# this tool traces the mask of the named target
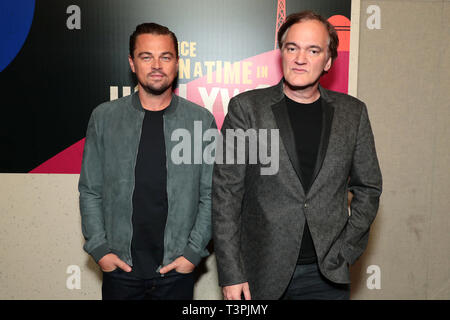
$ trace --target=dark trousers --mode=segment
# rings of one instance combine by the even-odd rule
[[[111,272],[103,272],[102,297],[103,300],[193,300],[194,273],[183,274],[172,271],[163,277],[159,277],[152,279],[139,279],[118,268]]]
[[[349,300],[350,296],[350,286],[347,284],[337,284],[330,281],[323,276],[320,272],[317,263],[312,263],[314,264],[297,265],[292,278],[286,290],[281,299],[286,300]]]

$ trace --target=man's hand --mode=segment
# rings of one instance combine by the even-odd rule
[[[111,253],[109,253],[101,258],[98,262],[99,265],[103,272],[111,272],[118,268],[120,268],[126,272],[129,272],[133,269],[123,261],[116,255]]]
[[[244,299],[247,300],[251,300],[251,296],[249,287],[248,282],[243,283],[229,286],[225,286],[223,287],[223,291],[224,299],[227,300],[241,300],[241,295],[244,294]]]
[[[160,274],[164,274],[174,269],[179,273],[183,273],[185,274],[193,272],[195,265],[193,264],[183,256],[180,256],[171,263],[167,265],[160,269]]]

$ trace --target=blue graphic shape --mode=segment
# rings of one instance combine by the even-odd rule
[[[14,59],[21,49],[29,33],[33,19],[35,6],[35,0],[0,0],[0,42],[1,46],[0,57],[0,72],[4,70]]]

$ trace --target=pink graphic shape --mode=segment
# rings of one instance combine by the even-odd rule
[[[323,75],[320,80],[320,84],[325,88],[343,93],[348,93],[348,88],[349,66],[349,51],[339,51],[338,56],[334,62],[330,70],[327,74]]]
[[[84,148],[85,138],[74,144],[67,148],[48,160],[43,163],[28,173],[43,174],[79,174],[81,170],[81,165],[83,152]]]

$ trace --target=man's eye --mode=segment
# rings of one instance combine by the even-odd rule
[[[144,61],[149,61],[150,59],[150,57],[146,56],[142,58]]]
[[[170,57],[166,56],[165,56],[161,58],[163,59],[161,60],[166,61],[170,61]]]
[[[294,52],[295,51],[295,47],[287,47],[287,51],[290,52]]]

